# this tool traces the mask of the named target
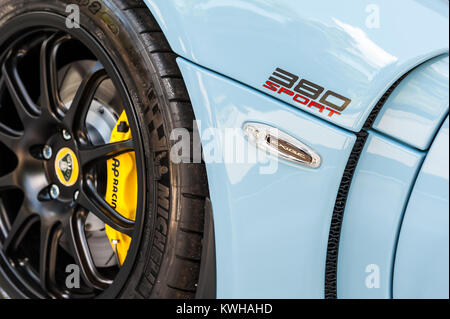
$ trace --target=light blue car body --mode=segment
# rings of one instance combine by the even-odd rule
[[[449,98],[448,93],[448,0],[348,1],[238,0],[145,0],[175,52],[193,105],[203,145],[214,218],[217,274],[217,298],[324,298],[328,242],[335,203],[344,172],[357,136],[375,106],[397,80],[401,80],[384,104],[371,129],[354,174],[347,200],[340,238],[337,277],[337,296],[341,298],[448,298],[449,277],[448,121]],[[255,153],[240,129],[249,121],[263,123],[282,130],[315,150],[322,158],[321,166],[315,169],[280,161],[266,154],[260,162],[238,164],[214,159],[227,157],[226,151],[219,155],[213,152],[227,147],[226,128],[240,130],[235,138]],[[352,99],[350,105],[338,116],[331,117],[325,112],[296,103],[290,96],[265,89],[263,85],[276,68],[281,68]],[[277,173],[269,173],[274,166]]]

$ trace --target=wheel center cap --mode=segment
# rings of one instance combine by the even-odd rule
[[[55,168],[56,174],[61,184],[67,187],[73,186],[78,179],[79,171],[79,167],[78,160],[74,152],[69,148],[65,147],[60,149],[56,156],[55,161]]]

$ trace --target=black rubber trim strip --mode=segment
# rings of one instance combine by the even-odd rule
[[[328,241],[326,265],[325,282],[325,299],[337,299],[337,273],[338,253],[343,217],[354,172],[358,163],[361,153],[364,148],[368,133],[364,131],[362,131],[357,134],[357,139],[354,145],[345,169],[338,192],[332,217]]]
[[[376,119],[385,103],[391,94],[404,78],[416,68],[414,68],[402,76],[388,89],[375,106],[366,121],[361,131],[355,134],[357,138],[344,171],[339,188],[334,208],[330,227],[327,251],[325,275],[325,299],[337,299],[337,276],[338,254],[340,238],[344,213],[353,176],[368,136],[367,130],[371,129]]]

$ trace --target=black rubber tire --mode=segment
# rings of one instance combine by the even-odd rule
[[[204,163],[186,163],[176,164],[169,160],[170,148],[177,141],[170,141],[170,132],[177,128],[185,128],[193,133],[194,113],[180,72],[176,62],[176,58],[157,23],[142,0],[105,0],[101,1],[81,0],[0,0],[0,33],[6,21],[25,13],[39,11],[48,11],[67,16],[66,9],[67,4],[78,4],[81,12],[81,27],[85,28],[105,49],[117,67],[126,85],[142,129],[146,159],[148,188],[146,211],[143,234],[138,254],[132,271],[118,297],[127,298],[191,298],[195,296],[199,275],[203,236],[205,200],[208,196],[208,187]],[[4,285],[3,289],[12,297],[16,294],[7,290],[11,288]]]

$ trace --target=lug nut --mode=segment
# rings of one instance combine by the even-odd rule
[[[50,197],[54,200],[58,198],[60,194],[60,190],[58,186],[54,184],[50,186],[49,193]]]
[[[74,199],[76,202],[79,196],[79,192],[80,194],[79,190],[76,190],[74,194]]]
[[[68,141],[69,140],[73,137],[71,135],[67,130],[63,129],[65,130],[62,130],[62,133],[64,140]]]
[[[46,145],[45,145],[42,150],[42,155],[45,160],[49,160],[52,156],[52,148],[50,146]]]

